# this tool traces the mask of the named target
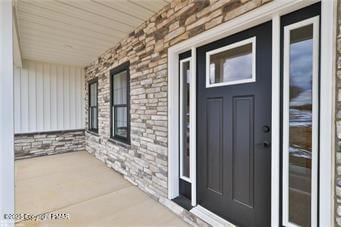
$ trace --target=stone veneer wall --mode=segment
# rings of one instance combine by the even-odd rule
[[[75,151],[80,151],[85,150],[85,137],[84,130],[75,130],[71,131],[65,131],[47,132],[37,133],[19,134],[15,135],[15,158],[17,159],[30,158],[40,156],[56,154]]]
[[[336,142],[335,147],[336,147],[335,180],[335,197],[336,195],[335,202],[335,226],[341,226],[341,1],[339,0],[337,2],[337,17],[336,42],[337,46],[336,55],[336,106],[335,104],[336,110],[336,117]]]
[[[119,43],[104,53],[94,62],[86,68],[86,82],[98,77],[98,88],[99,130],[97,135],[86,131],[86,150],[94,155],[108,166],[121,173],[131,182],[135,184],[169,207],[173,205],[167,201],[167,152],[167,118],[167,91],[168,87],[167,80],[167,49],[171,46],[225,22],[260,6],[270,0],[175,0],[140,26]],[[131,146],[110,140],[110,70],[127,61],[130,61],[131,117]],[[190,220],[198,223],[199,220],[180,209],[179,213],[184,213]],[[85,103],[88,103],[88,95],[85,95],[86,99]]]

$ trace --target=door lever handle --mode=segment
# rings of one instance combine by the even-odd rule
[[[272,144],[268,141],[264,141],[263,144],[264,147],[270,147],[271,145]]]

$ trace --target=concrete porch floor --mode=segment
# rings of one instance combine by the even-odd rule
[[[120,175],[107,167],[100,161],[96,159],[86,152],[75,152],[63,154],[15,161],[16,175],[16,213],[21,214],[25,213],[35,215],[49,213],[64,213],[70,215],[70,220],[27,221],[17,223],[16,227],[27,226],[87,226],[91,227],[112,226],[189,226],[165,207],[152,199],[138,188],[127,181]]]

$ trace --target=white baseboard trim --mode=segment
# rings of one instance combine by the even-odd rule
[[[222,218],[210,211],[203,207],[199,205],[196,206],[189,211],[209,224],[215,227],[237,227],[228,221]]]

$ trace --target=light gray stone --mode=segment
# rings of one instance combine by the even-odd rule
[[[30,158],[32,157],[62,153],[76,151],[80,151],[85,150],[85,141],[84,130],[80,130],[76,131],[71,131],[51,132],[35,134],[33,133],[28,134],[24,134],[15,135],[15,155],[16,159]]]

